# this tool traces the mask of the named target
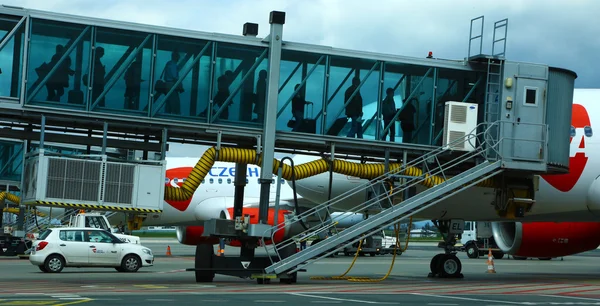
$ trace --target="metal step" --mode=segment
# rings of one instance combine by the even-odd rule
[[[304,250],[271,265],[265,268],[265,273],[293,273],[317,260],[305,262],[312,258],[320,259],[329,255],[348,244],[353,243],[361,239],[361,234],[373,233],[398,222],[405,218],[409,217],[422,210],[429,207],[454,194],[470,187],[490,177],[492,177],[503,171],[501,168],[501,161],[489,162],[487,161],[423,192],[405,201],[400,204],[384,210],[380,213],[366,219],[334,236],[325,239],[314,245]]]

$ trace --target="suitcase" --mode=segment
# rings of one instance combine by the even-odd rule
[[[347,117],[343,117],[335,120],[335,121],[329,129],[327,133],[327,135],[329,135],[338,136],[339,134],[346,125],[348,121],[348,119]]]
[[[71,104],[83,104],[84,100],[84,95],[82,91],[80,90],[70,90],[68,93],[68,103]]]
[[[316,133],[316,119],[313,119],[313,104],[307,104],[305,111],[305,118],[303,119],[299,129],[294,132],[312,133]],[[295,125],[296,120],[294,119],[289,120],[287,124],[288,127],[293,128]],[[310,115],[306,116],[308,112],[308,106],[310,106]]]

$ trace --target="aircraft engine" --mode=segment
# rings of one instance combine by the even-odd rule
[[[191,245],[195,246],[199,244],[218,244],[219,242],[218,238],[210,237],[203,237],[202,235],[204,230],[204,226],[177,226],[176,229],[177,238],[181,244],[187,245]]]
[[[511,222],[492,222],[492,228],[494,240],[498,246],[504,253],[521,257],[546,258],[567,256],[595,249],[600,245],[600,237],[597,232],[600,232],[600,223],[596,222],[563,222],[559,223],[551,222],[537,222],[533,223]]]

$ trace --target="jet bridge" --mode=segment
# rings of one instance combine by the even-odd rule
[[[468,56],[463,60],[447,60],[431,56],[419,58],[347,50],[283,41],[284,12],[270,12],[268,37],[258,38],[258,24],[245,23],[242,36],[187,31],[3,6],[0,10],[0,51],[6,78],[0,85],[0,137],[25,141],[23,152],[24,199],[34,205],[81,204],[94,208],[149,209],[128,198],[123,200],[117,184],[133,180],[147,166],[158,174],[158,163],[108,159],[104,149],[109,147],[141,153],[145,161],[152,152],[164,159],[169,143],[214,145],[199,162],[180,190],[165,188],[164,199],[188,200],[201,182],[198,173],[209,171],[211,162],[222,160],[237,163],[234,220],[210,219],[204,235],[216,237],[235,236],[245,241],[241,257],[253,259],[259,240],[274,243],[275,253],[250,268],[288,280],[308,262],[356,240],[361,236],[403,220],[417,212],[473,185],[495,189],[497,212],[509,218],[519,218],[535,204],[532,176],[537,173],[564,173],[568,172],[570,114],[575,73],[541,64],[518,63],[504,58],[508,20],[495,23],[492,54],[484,54],[480,39],[479,53],[471,54],[471,42],[483,37],[483,17],[472,19]],[[365,188],[371,196],[350,211],[370,210],[379,212],[334,238],[323,240],[308,251],[294,253],[287,238],[277,242],[277,220],[270,220],[268,205],[272,175],[280,168],[286,179],[298,172],[308,175],[334,170],[371,181]],[[253,163],[262,166],[260,210],[254,224],[243,223],[244,165]],[[241,270],[245,277],[250,269],[239,261],[213,267],[212,247],[198,246],[195,271],[197,281],[212,281],[215,271]],[[28,142],[35,140],[103,147],[102,157],[49,155],[42,148],[35,153]],[[273,159],[274,151],[300,153],[317,152],[330,155],[313,165],[283,166]],[[86,191],[86,171],[76,170],[74,179],[66,164],[85,164],[85,169],[100,169],[92,186],[97,193]],[[343,198],[334,198],[306,213],[329,213]],[[325,224],[308,226],[294,219],[284,224],[297,223],[310,234],[326,229]],[[167,81],[162,73],[167,65],[178,69],[179,79]],[[292,110],[292,104],[312,102],[303,117]],[[65,186],[72,182],[79,185],[79,195],[66,195]],[[440,228],[453,234],[453,220],[440,220]],[[338,158],[374,159],[375,163],[348,163]],[[451,238],[441,261],[453,260]],[[427,190],[413,195],[406,191],[420,183]],[[473,23],[481,21],[481,34],[474,33]],[[63,174],[50,168],[51,164],[62,165]],[[384,100],[391,104],[389,114],[382,106]],[[63,193],[51,184],[63,185]]]

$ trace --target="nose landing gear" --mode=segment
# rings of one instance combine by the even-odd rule
[[[445,242],[440,242],[437,246],[444,249],[445,253],[438,254],[433,257],[430,264],[430,271],[428,277],[453,278],[462,278],[465,276],[461,273],[462,269],[462,265],[460,260],[456,255],[457,251],[455,247],[456,241],[456,235],[462,233],[464,226],[464,221],[460,220],[453,220],[449,221],[433,221],[434,225],[438,228]]]

